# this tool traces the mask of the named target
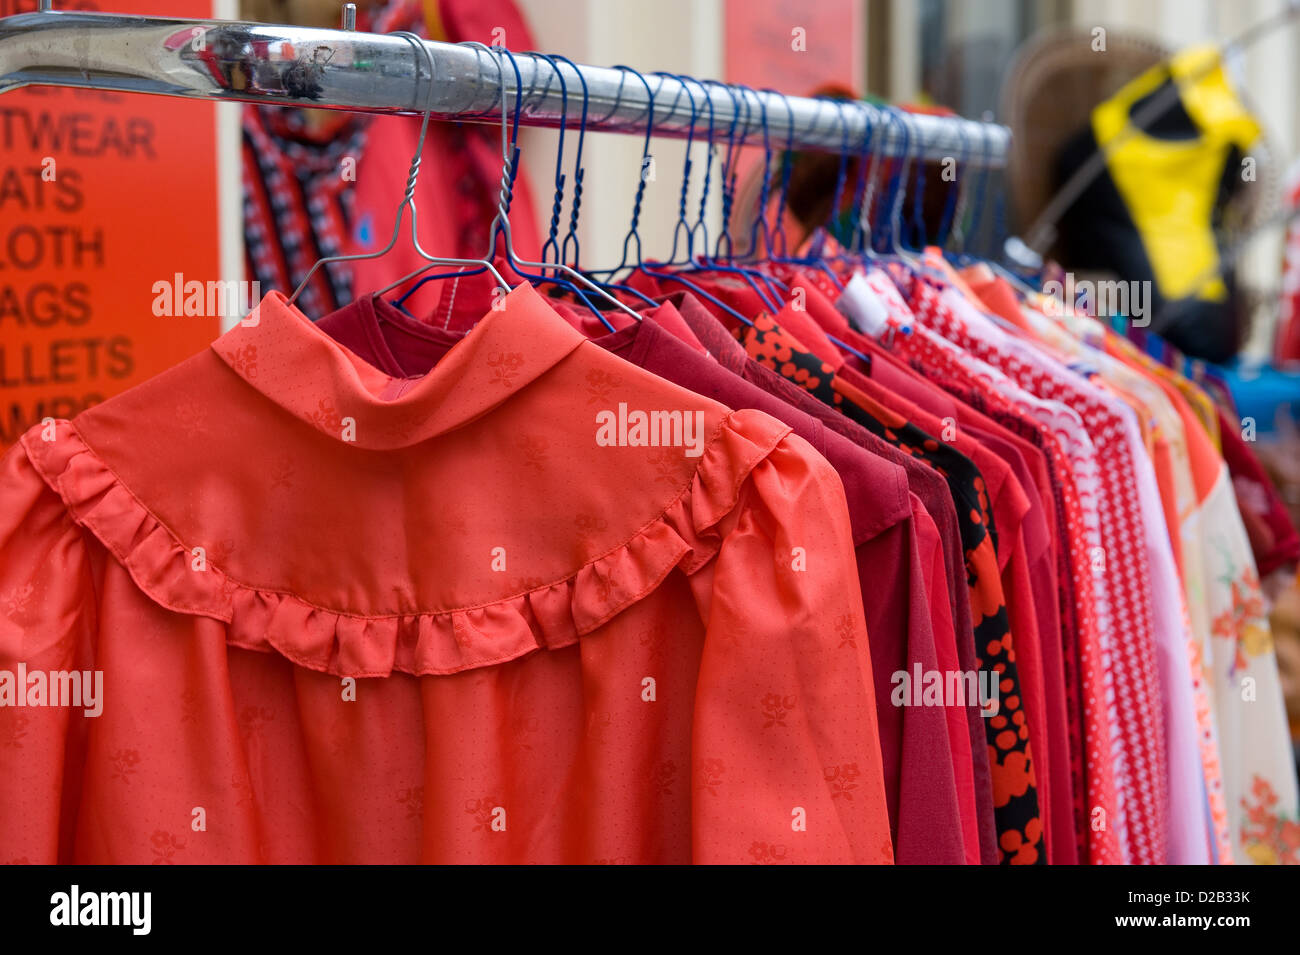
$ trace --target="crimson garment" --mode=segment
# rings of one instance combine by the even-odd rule
[[[0,460],[0,668],[102,672],[101,714],[61,707],[0,708],[1,861],[100,863],[292,863],[891,862],[870,655],[843,485],[812,446],[765,413],[729,410],[591,346],[526,285],[514,291],[424,378],[399,380],[357,359],[274,293],[207,351],[69,421],[35,427]],[[629,412],[678,412],[684,425],[648,447]]]
[[[825,275],[792,277],[791,289],[802,289],[804,309],[786,308],[778,320],[849,383],[859,386],[878,401],[934,434],[950,433],[958,449],[970,456],[988,481],[1001,542],[998,557],[1021,670],[1026,677],[1026,709],[1033,733],[1035,718],[1039,723],[1035,740],[1040,800],[1048,825],[1047,858],[1050,864],[1077,864],[1078,858],[1075,829],[1075,770],[1081,775],[1081,756],[1072,766],[1066,705],[1054,550],[1035,479],[1025,456],[1037,455],[1044,486],[1047,482],[1042,454],[1032,445],[945,392],[907,366],[873,340],[856,332],[824,295]],[[836,347],[827,334],[872,360],[866,361]],[[1041,684],[1031,696],[1027,678],[1033,674]],[[998,474],[1004,463],[1011,473]]]
[[[628,317],[629,325],[594,342],[635,365],[734,409],[755,408],[787,423],[832,463],[845,486],[870,641],[885,781],[896,860],[901,863],[950,864],[966,862],[944,710],[928,707],[896,707],[890,702],[893,674],[918,666],[930,671],[939,667],[930,614],[931,599],[948,603],[938,532],[919,500],[909,494],[904,469],[868,453],[821,423],[738,378],[661,327],[661,321],[690,332],[670,303],[640,321]],[[461,333],[433,327],[408,317],[383,300],[366,297],[318,321],[317,326],[367,362],[396,377],[415,377],[428,371],[463,337]],[[559,306],[556,311],[581,327],[590,327],[589,314]],[[979,862],[977,841],[970,861]],[[955,727],[965,734],[963,714]],[[949,618],[947,642],[954,645]]]
[[[944,479],[927,465],[900,450],[818,400],[812,394],[749,357],[744,348],[708,310],[690,294],[672,296],[680,314],[698,340],[723,367],[822,422],[826,426],[874,453],[904,467],[910,487],[935,521],[940,534],[957,652],[961,669],[969,671],[977,669],[975,638],[971,621],[971,607],[965,559],[954,503]],[[994,818],[992,777],[985,737],[986,723],[975,704],[966,708],[971,757],[971,779],[981,863],[996,864],[1000,859]]]
[[[954,498],[966,556],[977,654],[977,670],[989,669],[1000,674],[1002,711],[986,720],[999,846],[1004,864],[1042,864],[1046,863],[1032,746],[1024,704],[1025,696],[1016,657],[997,563],[997,531],[984,478],[969,458],[851,388],[837,382],[834,370],[781,328],[769,315],[761,315],[736,333],[750,355],[906,452],[924,461],[944,475]]]
[[[1034,760],[1035,787],[1043,820],[1053,818],[1051,752],[1047,732],[1047,701],[1037,616],[1021,528],[1030,503],[1009,465],[977,440],[973,432],[959,425],[951,400],[942,402],[952,414],[943,420],[850,365],[812,317],[819,295],[816,289],[805,287],[806,297],[799,308],[790,303],[776,317],[775,322],[833,370],[833,387],[842,397],[862,408],[873,402],[929,435],[936,436],[966,457],[981,475],[986,491],[998,569],[1005,602],[1011,644],[1023,699],[1023,712]],[[1043,829],[1047,863],[1053,861],[1048,828]]]

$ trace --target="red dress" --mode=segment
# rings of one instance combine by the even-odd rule
[[[182,365],[77,417],[30,430],[0,463],[0,670],[102,672],[102,714],[65,706],[0,707],[0,863],[891,862],[868,643],[844,491],[832,468],[806,442],[760,411],[731,411],[628,364],[583,339],[530,288],[520,287],[421,379],[396,379],[360,361],[272,293],[252,318]],[[657,446],[598,439],[598,414],[629,409],[675,411],[703,427]]]

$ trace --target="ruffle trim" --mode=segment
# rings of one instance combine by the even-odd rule
[[[693,574],[714,558],[722,543],[718,525],[739,503],[742,486],[754,469],[792,429],[756,411],[743,410],[728,414],[714,434],[687,485],[660,516],[646,524],[632,538],[558,581],[484,605],[408,614],[360,615],[316,606],[294,595],[239,583],[186,545],[137,498],[67,421],[57,421],[54,440],[43,440],[40,425],[21,438],[29,460],[47,484],[60,496],[74,521],[94,535],[113,555],[150,599],[173,612],[206,616],[226,623],[229,645],[281,655],[303,667],[340,676],[385,677],[396,671],[418,676],[449,674],[502,663],[538,650],[567,647],[654,591],[676,566]]]

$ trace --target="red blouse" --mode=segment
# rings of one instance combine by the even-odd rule
[[[954,719],[951,728],[965,735],[964,714],[938,707],[898,707],[891,701],[895,673],[939,669],[937,644],[955,645],[938,531],[916,496],[909,494],[904,468],[872,455],[811,417],[742,379],[687,343],[697,340],[672,304],[665,303],[639,320],[627,318],[625,327],[609,335],[589,311],[554,305],[556,312],[602,347],[637,366],[734,409],[756,408],[791,426],[833,465],[845,488],[870,643],[886,795],[896,862],[903,864],[951,864],[966,861],[950,745],[965,743],[964,771],[974,814],[970,743],[963,735],[951,743],[944,716]],[[316,326],[372,364],[398,377],[427,372],[463,335],[411,319],[385,301],[365,297],[321,319]],[[970,861],[979,862],[978,840],[971,845]],[[945,612],[931,624],[937,606]]]
[[[0,861],[103,863],[196,862],[494,862],[498,863],[891,862],[868,644],[843,487],[829,465],[805,442],[762,412],[728,410],[630,365],[587,342],[527,286],[515,290],[425,377],[398,380],[359,360],[272,292],[248,320],[190,361],[77,417],[29,431],[0,463],[0,669],[102,671],[102,714],[54,706],[0,707]],[[671,411],[703,427],[644,447],[635,428],[597,431],[604,413]]]

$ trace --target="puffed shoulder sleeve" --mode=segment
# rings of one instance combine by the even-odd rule
[[[715,559],[690,578],[707,628],[696,697],[693,780],[695,862],[704,863],[892,863],[892,855],[867,634],[844,487],[834,469],[805,441],[759,411],[737,411],[701,463],[703,499],[696,502],[718,544]],[[738,477],[725,444],[740,446],[745,468]]]
[[[95,588],[82,529],[69,517],[62,500],[35,469],[22,441],[0,456],[0,863],[44,864],[71,861],[61,857],[60,848],[70,846],[76,806],[62,794],[76,791],[80,743],[103,700],[102,678],[95,679],[91,648],[96,616]],[[23,439],[41,441],[40,425]]]

